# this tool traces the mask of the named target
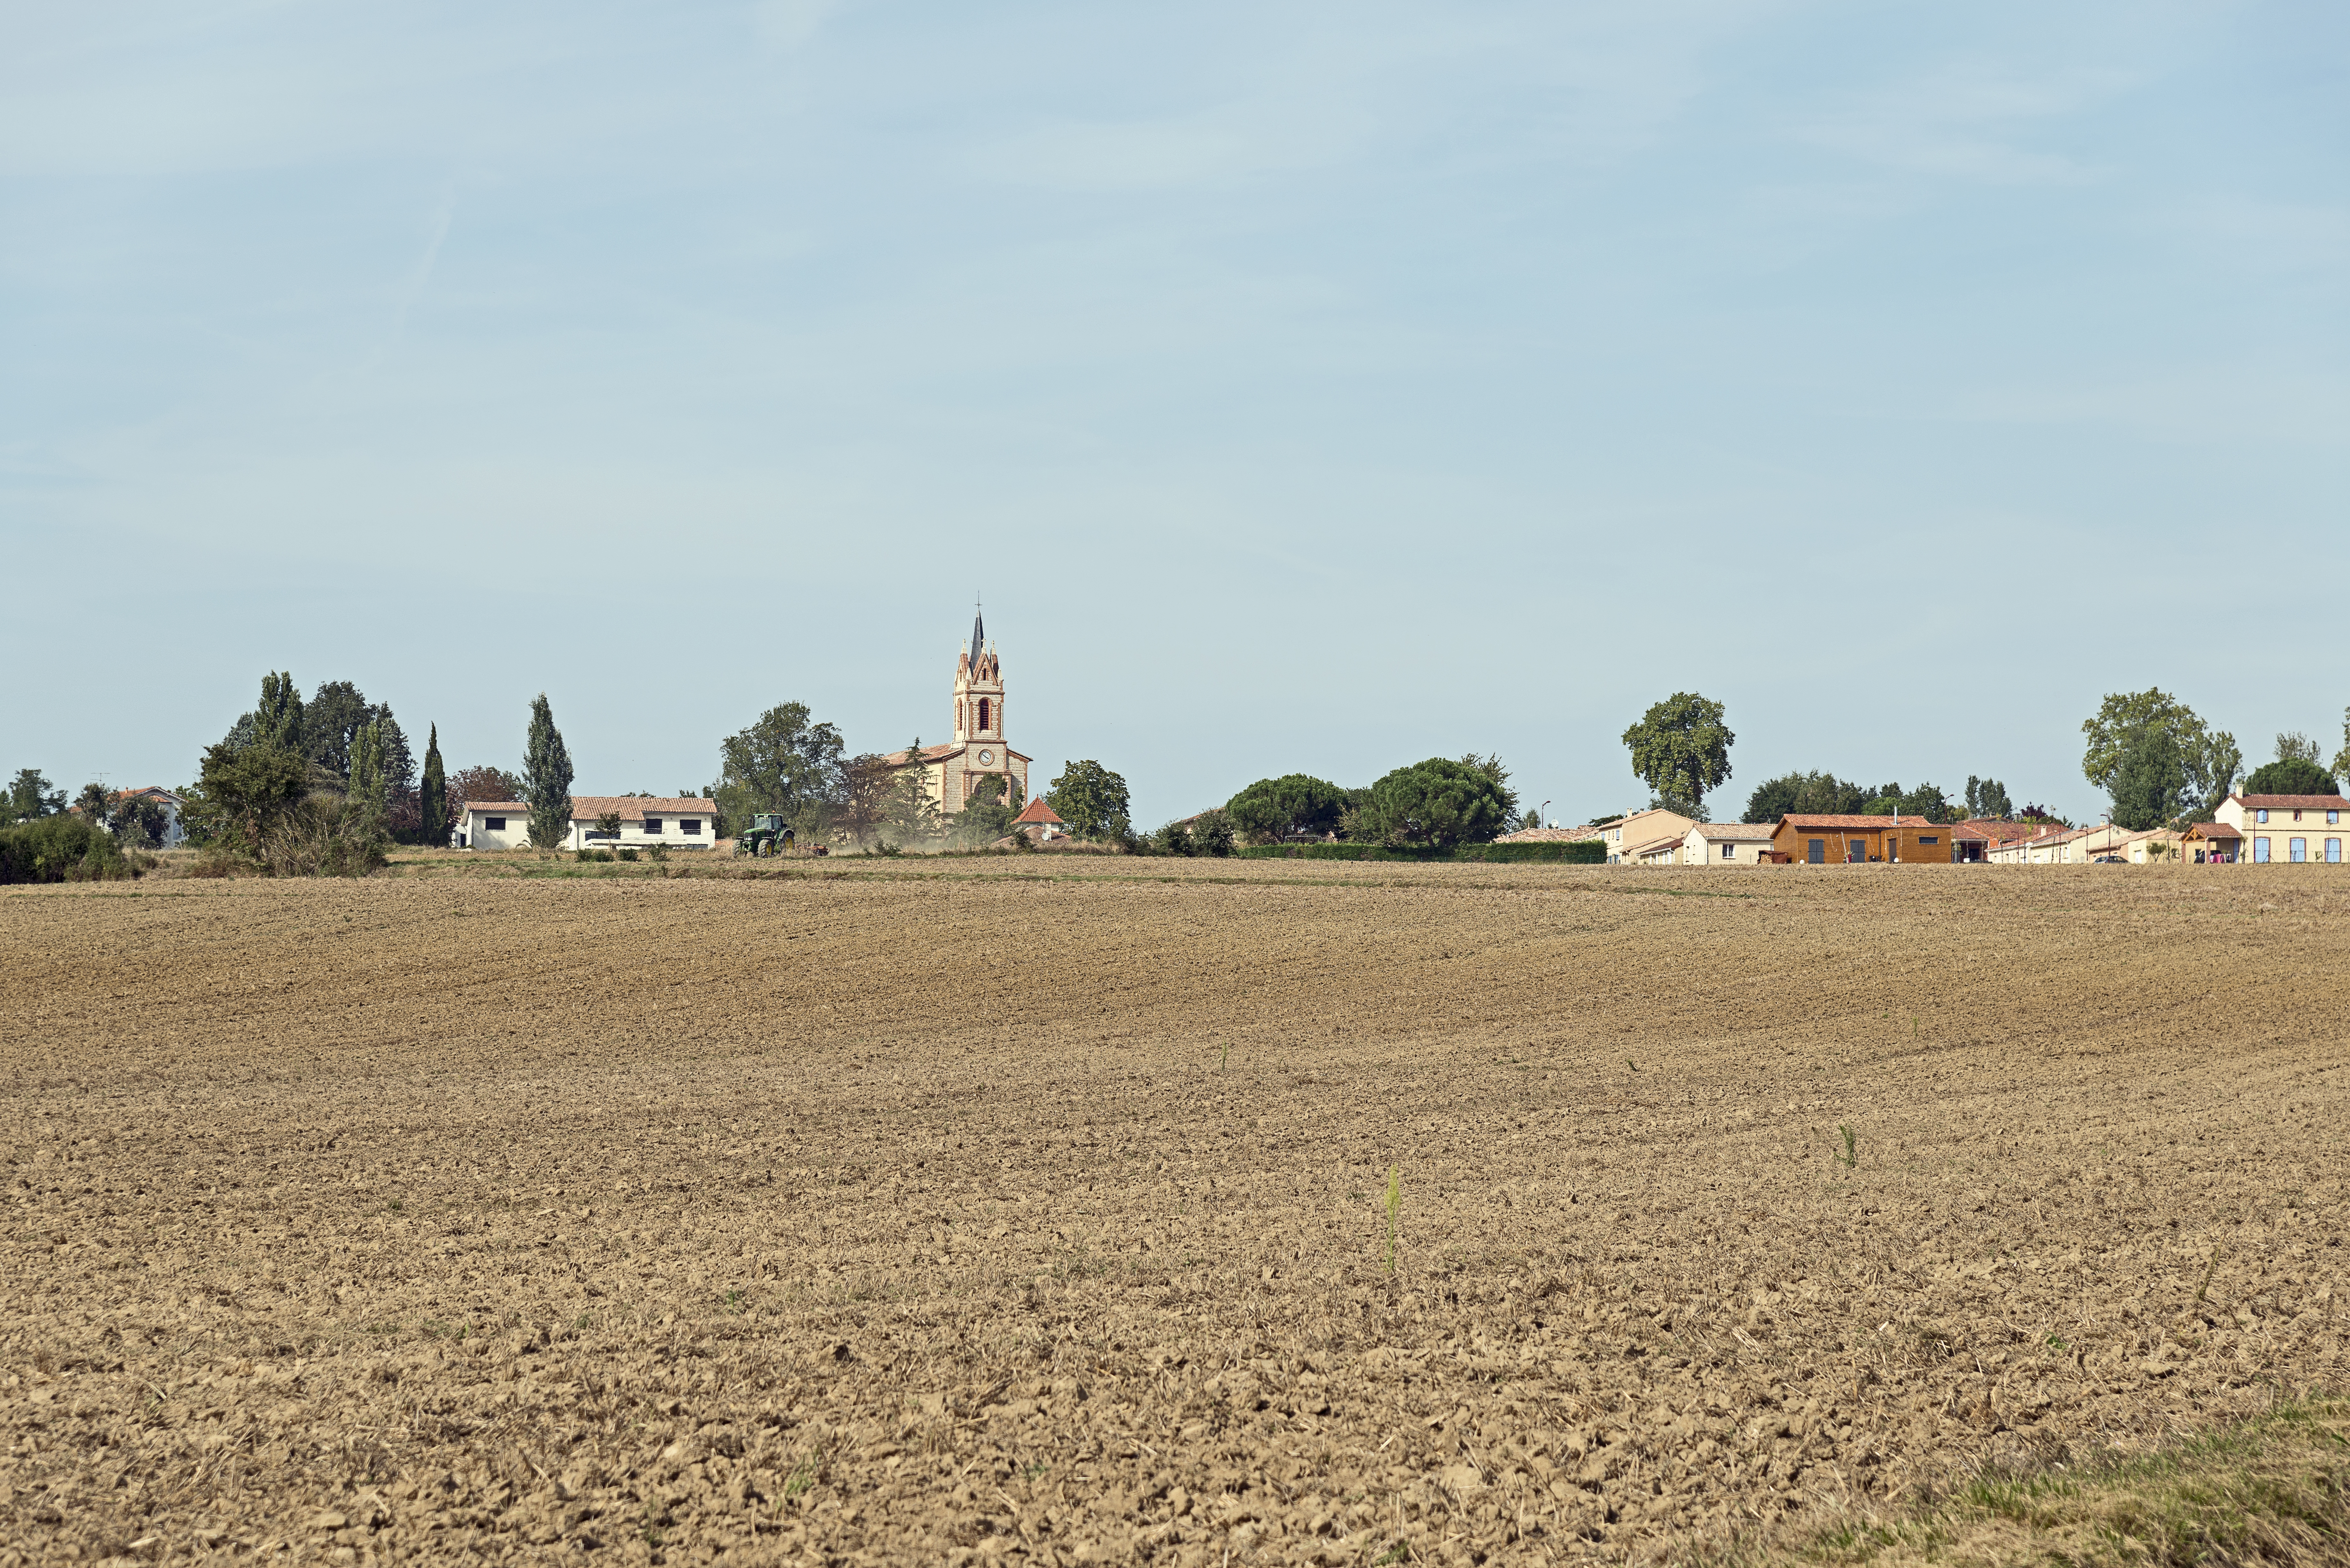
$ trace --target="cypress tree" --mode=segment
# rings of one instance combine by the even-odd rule
[[[533,701],[523,772],[523,794],[529,807],[529,836],[534,848],[549,849],[559,847],[568,836],[571,825],[571,786],[574,770],[564,742],[554,722],[546,696],[542,692]]]
[[[444,767],[437,744],[437,724],[431,726],[420,791],[421,842],[427,846],[446,846],[450,834]]]

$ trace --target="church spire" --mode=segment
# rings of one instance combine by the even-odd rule
[[[975,599],[974,628],[969,656],[970,665],[976,670],[983,650],[984,641],[983,618]]]

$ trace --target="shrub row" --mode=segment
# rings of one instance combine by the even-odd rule
[[[77,815],[58,813],[0,830],[0,883],[25,883],[128,878],[137,874],[112,836]]]
[[[1544,841],[1464,846],[1451,851],[1411,851],[1343,842],[1244,846],[1232,852],[1237,857],[1252,858],[1296,858],[1324,860],[1431,862],[1456,861],[1568,864],[1604,864],[1607,846],[1599,839],[1569,842]]]

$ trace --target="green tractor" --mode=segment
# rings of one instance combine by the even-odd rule
[[[780,855],[795,844],[795,836],[780,814],[758,814],[754,816],[752,826],[736,836],[733,852],[736,856],[772,857]]]

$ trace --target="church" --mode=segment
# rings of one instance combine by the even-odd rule
[[[969,649],[960,649],[953,681],[953,740],[946,744],[922,747],[919,754],[901,750],[883,759],[891,768],[921,767],[941,815],[950,820],[962,811],[983,778],[993,775],[1004,781],[1003,802],[1016,807],[1028,799],[1030,759],[1005,745],[1004,691],[999,657],[984,633],[983,618],[976,613]]]

